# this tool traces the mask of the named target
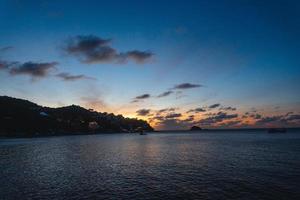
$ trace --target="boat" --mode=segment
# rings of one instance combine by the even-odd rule
[[[143,130],[141,130],[139,134],[142,135],[147,135],[147,133]]]
[[[285,133],[288,131],[284,128],[270,128],[269,130],[268,128],[268,133]]]
[[[147,134],[142,127],[139,127],[134,131],[137,132],[141,135],[147,135]]]

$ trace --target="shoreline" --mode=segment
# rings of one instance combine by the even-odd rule
[[[246,131],[253,132],[257,131],[265,133],[267,133],[267,132],[269,128],[242,128],[238,129],[206,129],[194,131],[188,130],[157,130],[146,133],[155,134],[175,134],[179,133],[192,134],[210,133],[214,132],[215,133],[236,132],[242,132]],[[125,132],[100,132],[96,133],[75,133],[71,134],[65,133],[67,134],[48,135],[44,135],[24,136],[4,136],[0,137],[0,139],[22,139],[41,138],[57,137],[64,136],[81,136],[102,135],[113,135],[122,134],[135,135],[139,135],[139,133],[137,132],[131,132],[133,133]],[[296,127],[294,128],[287,128],[285,129],[289,132],[287,133],[292,132],[299,130],[300,130],[300,127]]]

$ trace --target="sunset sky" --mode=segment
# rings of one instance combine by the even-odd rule
[[[111,112],[129,117],[135,117],[147,120],[155,129],[185,129],[193,125],[210,128],[267,127],[277,126],[300,127],[300,1],[294,0],[270,1],[256,0],[164,1],[92,1],[0,0],[0,94],[29,100],[44,106],[57,107],[76,104],[102,112]]]

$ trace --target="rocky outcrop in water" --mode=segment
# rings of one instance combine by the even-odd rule
[[[192,126],[190,129],[190,131],[199,131],[203,129],[197,126]]]

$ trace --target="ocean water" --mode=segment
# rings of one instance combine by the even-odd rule
[[[229,132],[177,133],[149,134],[144,136],[125,134],[74,136],[69,136],[23,139],[0,139],[0,200],[13,199],[213,199],[300,199],[300,132],[295,131],[284,134],[269,134],[259,131],[250,131]]]

